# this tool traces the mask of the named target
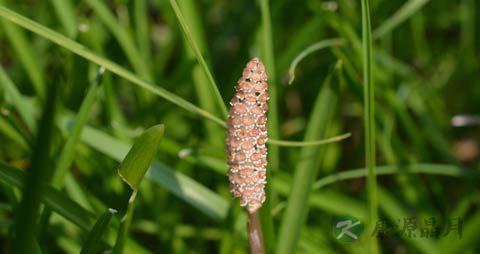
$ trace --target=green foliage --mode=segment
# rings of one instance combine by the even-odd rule
[[[449,1],[410,0],[406,1],[366,0],[308,1],[197,1],[193,0],[137,1],[66,0],[26,1],[0,0],[0,222],[0,249],[22,253],[247,253],[246,215],[228,191],[227,168],[224,150],[226,104],[234,92],[233,87],[249,58],[259,57],[265,64],[269,77],[268,151],[267,200],[260,212],[267,253],[477,253],[480,247],[476,237],[479,233],[479,114],[480,82],[477,75],[480,65],[478,3],[473,0]],[[364,225],[363,235],[353,244],[343,244],[333,237],[332,224],[338,217],[349,214],[358,218]],[[391,228],[388,240],[370,236],[376,221],[383,217],[402,227],[404,218],[417,217],[416,238],[394,236],[397,229]],[[441,233],[439,239],[418,237],[425,220],[434,216]],[[443,237],[449,218],[463,218],[463,239],[454,231]],[[110,208],[120,211],[121,216],[114,215]],[[50,99],[53,89],[59,98]]]

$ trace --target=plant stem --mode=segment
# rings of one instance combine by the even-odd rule
[[[261,223],[258,211],[253,212],[255,213],[248,213],[248,237],[250,245],[251,254],[265,254],[263,236],[262,232]]]
[[[365,132],[366,165],[368,169],[367,189],[369,208],[369,229],[373,229],[377,218],[377,211],[378,207],[377,200],[377,188],[375,164],[376,164],[375,143],[374,101],[374,88],[372,70],[372,41],[369,4],[369,0],[362,0],[362,26],[363,48],[364,96],[364,110]],[[370,237],[369,253],[373,254],[378,253],[377,237]]]

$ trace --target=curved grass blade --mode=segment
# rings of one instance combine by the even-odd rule
[[[361,0],[362,14],[362,27],[363,49],[363,68],[364,102],[364,113],[365,135],[365,157],[368,170],[367,185],[367,192],[369,207],[369,230],[373,229],[377,218],[377,211],[378,207],[377,200],[377,186],[375,166],[376,162],[375,133],[374,86],[373,82],[372,57],[372,39],[371,32],[370,9],[368,0]],[[369,247],[369,253],[375,254],[379,252],[378,247],[377,238],[371,236]]]
[[[109,225],[109,223],[113,215],[118,212],[115,209],[109,208],[105,212],[97,221],[90,232],[86,241],[84,244],[84,246],[81,251],[80,254],[91,254],[98,253],[98,251],[97,250],[101,241],[102,237],[107,230]]]
[[[192,49],[197,59],[209,81],[211,90],[213,91],[216,100],[220,108],[223,118],[226,119],[228,112],[227,108],[218,89],[218,87],[213,77],[212,73],[211,73],[203,56],[201,53],[199,48],[193,37],[185,19],[176,1],[177,0],[170,0],[170,3],[181,26],[186,38],[188,43]]]
[[[426,4],[431,0],[410,0],[404,4],[399,10],[388,19],[381,23],[383,24],[373,31],[373,38],[375,39],[383,36],[394,29],[418,11]]]
[[[288,84],[292,84],[295,79],[295,71],[297,66],[305,57],[314,52],[322,49],[336,46],[340,46],[345,44],[345,40],[340,38],[333,38],[331,39],[326,39],[319,42],[313,44],[308,47],[300,52],[294,59],[291,63],[288,71],[290,78]]]
[[[341,135],[321,140],[311,141],[305,141],[301,142],[295,141],[272,140],[270,140],[270,144],[273,145],[289,147],[297,147],[316,146],[323,145],[327,144],[341,141],[350,137],[352,133],[346,133]]]
[[[430,164],[410,164],[412,165],[400,166],[383,166],[377,167],[377,175],[387,175],[400,173],[419,174],[423,174],[442,175],[456,177],[464,177],[468,176],[468,172],[454,165]],[[356,169],[338,173],[324,177],[315,182],[312,187],[313,190],[319,189],[331,184],[341,181],[345,180],[359,178],[368,176],[368,169],[362,168],[364,169]]]
[[[148,90],[157,95],[179,106],[192,113],[199,115],[212,121],[222,126],[226,127],[225,122],[219,118],[172,93],[140,78],[131,72],[111,61],[99,56],[80,44],[48,28],[17,13],[10,10],[4,6],[0,6],[0,16],[55,43],[63,47],[88,60],[106,68],[108,70],[143,88]]]

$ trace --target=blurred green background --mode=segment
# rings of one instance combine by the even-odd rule
[[[249,59],[257,55],[267,65],[271,94],[269,120],[269,138],[291,141],[315,141],[351,132],[349,139],[319,146],[280,146],[272,142],[269,146],[268,200],[261,212],[267,253],[367,253],[373,229],[368,227],[368,213],[365,162],[362,31],[361,0],[254,1],[230,0],[107,0],[0,0],[0,253],[12,252],[16,236],[25,224],[36,236],[34,241],[37,253],[78,253],[87,246],[96,246],[91,253],[102,253],[114,246],[121,219],[126,212],[131,190],[118,176],[117,169],[129,148],[147,128],[162,123],[166,129],[156,159],[139,188],[124,253],[248,253],[245,213],[229,193],[224,142],[226,132],[222,124],[224,116],[214,84],[226,104],[233,95],[235,84]],[[480,194],[478,185],[480,126],[480,36],[479,1],[411,0],[406,1],[372,0],[370,6],[373,43],[373,77],[375,89],[375,114],[379,218],[388,219],[392,225],[386,238],[378,240],[382,253],[479,253],[480,217]],[[336,240],[332,229],[334,221],[342,215],[353,215],[363,223],[364,229],[360,240],[347,244]],[[98,237],[91,229],[108,207],[118,210]],[[425,219],[436,218],[440,238],[420,238]],[[395,236],[395,232],[402,229],[404,218],[416,217],[416,237]],[[22,179],[26,176],[26,196],[35,204],[41,202],[40,211],[29,210],[22,200]],[[461,240],[456,229],[444,236],[449,220],[459,217],[463,220]],[[36,173],[24,174],[27,168]]]

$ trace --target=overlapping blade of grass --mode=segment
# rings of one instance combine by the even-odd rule
[[[103,66],[108,70],[120,76],[141,87],[146,89],[183,108],[190,112],[204,117],[217,123],[222,126],[226,126],[224,121],[204,110],[198,107],[176,95],[166,90],[140,78],[131,72],[123,68],[117,64],[97,55],[82,45],[42,25],[4,7],[5,6],[0,6],[0,16],[29,30],[85,58],[99,65]]]
[[[295,253],[299,237],[309,209],[308,200],[311,187],[318,171],[318,165],[321,156],[324,151],[322,147],[304,147],[301,151],[301,158],[310,158],[301,160],[294,171],[293,182],[290,193],[286,210],[283,217],[276,248],[276,253],[280,254],[285,253]],[[336,107],[338,94],[334,91],[338,88],[339,84],[333,80],[335,76],[341,81],[341,63],[339,61],[325,80],[316,99],[305,133],[304,141],[308,141],[318,139],[324,137],[327,127],[331,120]]]
[[[326,39],[313,44],[301,51],[293,60],[290,65],[289,70],[290,79],[289,80],[289,84],[292,84],[295,79],[295,71],[298,64],[307,56],[313,52],[326,48],[337,46],[340,46],[345,44],[344,40],[340,38],[334,38],[330,39]]]
[[[13,242],[13,249],[15,253],[32,253],[37,223],[42,196],[50,178],[51,174],[51,159],[50,155],[54,125],[56,102],[56,87],[52,86],[49,90],[43,109],[42,116],[39,124],[35,143],[32,150],[33,153],[31,158],[30,165],[26,173],[25,182],[25,190],[23,193],[21,201],[16,212],[15,235]]]
[[[50,209],[54,211],[83,230],[88,232],[93,226],[95,222],[96,215],[91,212],[72,200],[68,198],[62,193],[50,187],[47,187],[42,198],[42,202]],[[0,162],[0,179],[1,181],[14,186],[23,190],[25,189],[25,173],[21,170]],[[130,253],[150,253],[135,242],[129,240],[129,244],[126,246],[126,250]]]
[[[30,151],[31,149],[31,145],[30,140],[27,136],[11,117],[11,115],[9,116],[0,115],[0,129],[2,136],[3,136],[10,139],[16,143],[19,147],[26,151]]]
[[[102,21],[114,35],[118,41],[130,62],[133,68],[140,76],[148,81],[152,81],[153,77],[149,68],[149,67],[142,57],[142,56],[136,46],[132,35],[130,31],[123,27],[122,27],[108,8],[105,3],[99,0],[84,0],[94,11]]]
[[[150,63],[151,61],[151,56],[150,35],[148,19],[149,15],[148,14],[148,5],[147,0],[137,0],[133,2],[134,6],[134,10],[135,30],[136,39],[138,46],[139,50],[142,55],[143,61]]]
[[[9,99],[11,99],[12,103],[25,123],[30,132],[34,132],[36,125],[33,113],[14,84],[3,68],[4,67],[0,66],[0,81]]]
[[[170,3],[181,26],[188,44],[192,49],[209,82],[210,86],[207,91],[212,92],[222,114],[223,119],[227,118],[228,111],[220,93],[218,87],[208,66],[204,58],[198,45],[197,40],[199,40],[199,36],[195,36],[192,32],[187,24],[187,21],[183,15],[176,1],[177,0],[170,0]],[[193,3],[186,1],[183,6],[191,9]],[[206,91],[200,91],[203,95]],[[207,99],[206,94],[202,98]],[[200,83],[196,85],[201,85]],[[198,22],[198,20],[194,20]]]
[[[60,20],[65,30],[67,35],[71,38],[75,38],[78,32],[77,29],[77,22],[73,4],[71,0],[50,0],[50,1],[53,6],[56,13],[56,14]]]
[[[7,37],[17,57],[26,71],[28,76],[32,83],[34,89],[37,94],[40,98],[45,98],[46,92],[46,88],[43,69],[38,54],[35,49],[32,48],[32,43],[28,41],[28,40],[23,30],[22,30],[17,26],[2,19],[1,23]],[[4,1],[0,1],[1,5]]]
[[[109,224],[110,220],[115,213],[117,213],[116,209],[108,208],[105,212],[97,221],[90,232],[84,244],[84,246],[81,251],[80,254],[91,254],[98,253],[99,244],[100,244],[103,234],[107,231]]]
[[[184,201],[216,220],[221,220],[225,219],[229,205],[227,201],[199,183],[185,175],[172,169],[156,160],[155,160],[147,173],[146,177],[156,184],[165,188]],[[120,162],[125,156],[129,149],[129,145],[123,143],[107,135],[100,131],[87,126],[82,134],[82,139],[85,143],[99,151]]]
[[[378,38],[383,36],[389,32],[393,30],[399,25],[405,21],[419,11],[423,6],[427,4],[431,0],[409,0],[394,14],[390,18],[385,21],[377,28],[373,32],[373,37]]]
[[[364,112],[365,144],[365,153],[366,167],[368,168],[367,187],[367,192],[369,207],[369,225],[368,230],[373,229],[378,216],[377,215],[378,204],[377,203],[377,186],[375,164],[376,164],[375,131],[374,89],[372,63],[372,41],[371,32],[370,9],[368,0],[362,0],[362,27],[363,49],[363,69],[364,103]],[[370,237],[369,253],[375,254],[378,253],[378,247],[377,238]]]
[[[90,61],[99,65],[136,85],[148,90],[157,95],[179,106],[192,113],[199,115],[216,123],[226,128],[226,123],[221,119],[178,96],[166,90],[140,78],[134,74],[115,63],[96,54],[80,44],[42,25],[4,7],[0,5],[0,16],[1,16],[59,45]],[[277,128],[269,127],[269,134],[272,138],[269,138],[269,143],[274,143],[279,140],[275,137],[275,133],[278,133],[278,123]],[[275,154],[278,148],[274,146],[269,149],[269,154]],[[273,115],[269,117],[269,123],[274,124],[276,117],[272,119]],[[321,139],[317,142],[323,142]],[[271,108],[268,112],[272,112]],[[270,97],[271,93],[271,87],[270,90]]]

